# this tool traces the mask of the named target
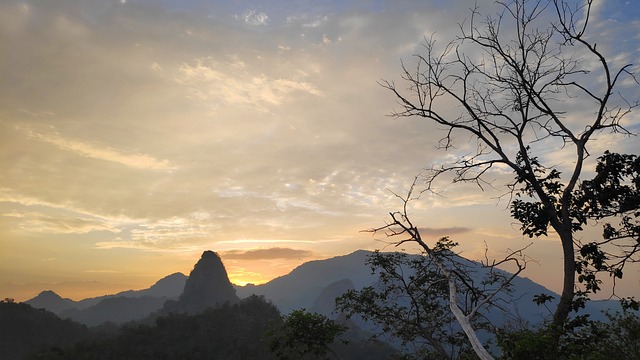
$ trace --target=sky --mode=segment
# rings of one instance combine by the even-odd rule
[[[361,231],[384,225],[388,212],[403,206],[394,193],[405,194],[416,175],[457,155],[435,148],[443,130],[421,119],[389,117],[397,106],[394,96],[379,84],[383,79],[401,84],[401,61],[409,64],[426,37],[433,36],[445,43],[459,34],[457,24],[469,17],[469,1],[420,1],[292,1],[46,0],[34,1],[0,0],[0,201],[0,296],[23,301],[48,288],[74,300],[130,289],[146,288],[162,277],[177,272],[188,274],[204,249],[219,252],[234,284],[262,283],[285,274],[306,261],[347,254],[359,249],[395,250],[384,236]],[[441,182],[438,196],[427,194],[411,204],[411,214],[430,242],[446,234],[459,243],[462,255],[480,260],[487,245],[491,257],[534,243],[526,250],[531,262],[523,275],[559,292],[562,259],[556,238],[531,239],[523,236],[509,214],[507,201],[497,198],[506,189],[480,191],[476,186]],[[589,26],[601,50],[617,64],[640,63],[640,8],[631,0],[596,1]],[[589,147],[596,155],[608,150],[638,154],[637,138],[605,134]],[[622,296],[640,295],[640,269],[629,269],[615,290]],[[571,161],[566,152],[553,150],[540,155],[560,165]],[[625,125],[640,132],[640,111],[627,115]],[[621,87],[628,99],[640,99],[640,91],[627,82]],[[498,11],[491,0],[477,2],[486,14]],[[492,178],[502,185],[513,178],[510,174],[494,174]],[[574,122],[579,125],[585,110],[575,107]],[[600,228],[592,227],[584,233],[598,235]]]

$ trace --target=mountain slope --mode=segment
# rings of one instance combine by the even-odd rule
[[[152,297],[148,296],[138,297],[132,297],[118,296],[103,299],[98,303],[87,308],[79,310],[74,308],[64,311],[58,315],[62,318],[69,318],[74,321],[90,326],[96,326],[106,322],[110,322],[116,324],[122,324],[131,321],[139,320],[162,308],[167,299],[166,297]]]
[[[314,308],[314,303],[326,287],[341,280],[350,280],[356,290],[377,284],[378,276],[372,273],[370,266],[366,264],[366,260],[374,252],[360,250],[350,254],[327,259],[308,262],[301,265],[288,274],[261,285],[250,285],[236,288],[238,295],[243,298],[253,294],[262,295],[271,301],[285,314],[293,310],[303,308],[310,309]],[[534,295],[545,293],[556,297],[548,304],[549,308],[553,308],[559,297],[556,293],[525,277],[517,277],[512,282],[513,292],[508,296],[504,294],[502,304],[508,312],[507,316],[498,310],[490,315],[491,320],[500,323],[521,318],[533,324],[542,321],[551,315],[545,307],[536,305],[533,301]],[[615,303],[589,302],[585,312],[597,314],[603,308],[611,307],[616,308]],[[477,269],[480,277],[483,270],[479,263],[461,258],[460,260]],[[324,299],[321,311],[326,314],[328,300]],[[315,304],[319,311],[320,306]]]
[[[356,289],[369,285],[375,281],[371,274],[370,267],[365,263],[370,251],[359,250],[350,254],[322,260],[311,261],[301,265],[288,274],[277,278],[265,284],[259,285],[251,285],[237,288],[239,297],[243,298],[252,294],[263,295],[274,303],[284,313],[288,313],[293,310],[301,308],[309,309],[325,287],[334,282],[345,279],[350,279]]]
[[[75,301],[67,298],[63,298],[51,290],[43,291],[35,297],[24,302],[36,308],[50,311],[64,318],[69,317],[75,320],[88,325],[95,325],[98,319],[108,320],[117,323],[125,322],[143,317],[154,311],[158,310],[166,300],[177,299],[183,291],[186,282],[187,276],[181,273],[174,273],[159,280],[147,289],[122,291],[116,294],[107,295]],[[114,301],[123,306],[124,311],[114,316],[101,313],[107,311],[115,302],[109,299],[122,298]],[[142,315],[135,313],[134,308],[144,312]],[[131,316],[122,316],[127,313]],[[125,298],[131,300],[121,300]]]
[[[75,307],[79,310],[85,309],[95,305],[106,299],[118,297],[139,298],[147,296],[150,297],[173,299],[177,299],[183,291],[186,282],[187,276],[181,273],[174,273],[159,280],[150,287],[146,289],[136,290],[128,290],[113,294],[97,297],[84,299],[77,302]]]
[[[45,309],[59,315],[63,311],[71,309],[76,308],[77,303],[71,299],[67,298],[63,298],[57,294],[53,291],[49,290],[45,290],[32,299],[25,301],[25,303],[30,305],[35,308],[40,309]]]

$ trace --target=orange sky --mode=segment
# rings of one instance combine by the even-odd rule
[[[434,149],[441,131],[421,120],[388,118],[396,103],[392,95],[377,84],[380,79],[400,81],[400,59],[408,61],[426,35],[434,33],[445,42],[457,34],[457,22],[468,16],[468,4],[447,1],[307,2],[125,1],[80,0],[42,1],[0,1],[0,200],[0,296],[25,300],[48,288],[75,299],[123,290],[145,288],[160,278],[178,271],[188,274],[204,249],[218,251],[235,283],[261,283],[284,274],[305,261],[385,247],[384,238],[359,231],[383,224],[387,213],[402,206],[389,190],[403,193],[421,170],[456,155]],[[481,192],[477,187],[440,184],[443,197],[422,197],[411,212],[433,239],[447,234],[460,243],[464,256],[480,258],[486,241],[494,255],[529,244],[509,217],[506,203],[495,200],[504,190]],[[594,9],[591,27],[602,40],[597,45],[620,62],[640,62],[640,41],[623,30],[640,26],[639,10],[623,1],[610,1]],[[525,275],[557,291],[561,261],[558,243],[552,239],[535,240],[528,253],[535,261]],[[596,155],[606,150],[638,153],[637,140],[604,134],[589,149]],[[617,290],[623,295],[638,295],[640,273],[634,268]],[[542,148],[541,156],[560,167],[570,159],[567,152]],[[626,125],[640,132],[638,111],[629,114]],[[578,126],[588,110],[576,108],[569,121]],[[511,174],[498,171],[490,175],[500,184],[511,180]],[[639,91],[622,84],[631,99],[640,97]],[[597,236],[599,229],[591,229],[588,236]]]

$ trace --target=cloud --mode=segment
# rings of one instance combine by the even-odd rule
[[[18,127],[17,130],[24,133],[30,138],[47,143],[51,144],[63,150],[72,152],[81,156],[118,163],[133,168],[155,170],[173,170],[177,167],[171,164],[169,160],[164,159],[160,160],[146,154],[127,153],[111,148],[97,145],[74,139],[66,138],[60,135],[57,131],[43,132],[32,129],[27,129]]]
[[[261,260],[284,259],[301,259],[310,258],[314,255],[312,251],[289,248],[273,247],[275,248],[270,248],[250,250],[229,250],[221,253],[224,259],[235,260]]]
[[[117,233],[122,230],[110,224],[104,222],[99,219],[52,215],[38,212],[13,212],[1,214],[0,216],[8,217],[16,219],[18,227],[26,231],[50,234],[85,234],[97,231],[105,231],[113,233]]]
[[[243,14],[239,15],[235,15],[235,18],[243,21],[247,24],[254,26],[264,26],[269,24],[270,20],[269,16],[266,13],[255,10],[246,10]]]
[[[371,237],[358,232],[382,223],[387,214],[402,205],[389,190],[402,195],[416,175],[432,164],[441,164],[475,148],[465,136],[457,138],[460,148],[453,154],[434,149],[443,132],[422,119],[386,117],[397,106],[393,95],[376,84],[381,78],[396,82],[402,88],[400,59],[409,65],[423,38],[435,32],[440,45],[456,37],[457,23],[470,15],[466,2],[426,1],[394,2],[263,2],[258,5],[233,2],[73,1],[8,0],[0,3],[0,43],[6,44],[0,82],[0,168],[0,211],[5,231],[40,240],[47,233],[61,252],[86,254],[88,260],[114,253],[172,257],[213,247],[221,251],[240,251],[236,256],[256,256],[245,249],[289,248],[324,256],[352,251],[362,244],[374,248]],[[411,208],[421,226],[438,225],[430,230],[434,236],[458,234],[473,241],[480,228],[512,227],[508,215],[496,217],[495,197],[502,194],[444,181],[439,187],[445,198],[425,196]],[[611,17],[608,1],[598,8],[598,48],[620,55],[615,61],[637,59],[639,38],[618,25],[622,15],[629,16],[631,7],[617,7],[612,5],[617,15]],[[637,140],[600,136],[591,153],[619,149],[635,152]],[[273,263],[258,270],[245,267],[247,260],[237,259],[236,269],[244,268],[252,278],[258,272],[273,274]],[[556,163],[570,162],[556,148],[540,143],[549,152],[543,155]],[[493,173],[496,186],[514,179],[507,168]],[[484,12],[492,12],[494,1],[478,1]],[[277,269],[283,275],[298,263],[293,260]],[[575,112],[572,125],[580,126],[584,112]],[[57,240],[82,234],[83,243]],[[632,129],[639,119],[633,112],[626,121]],[[60,256],[43,252],[37,259]],[[137,251],[108,251],[117,248]]]
[[[425,235],[436,237],[452,236],[466,233],[471,232],[473,229],[466,227],[450,227],[446,228],[421,228],[420,231]]]
[[[186,86],[195,98],[203,101],[210,102],[212,106],[248,105],[262,109],[266,106],[274,106],[281,105],[285,100],[293,97],[294,93],[304,93],[320,97],[324,93],[311,83],[295,77],[285,78],[272,77],[262,72],[256,72],[246,66],[243,61],[233,60],[226,62],[219,62],[209,58],[207,59],[197,59],[192,63],[183,63],[179,68],[179,73],[176,80],[179,84]]]
[[[196,253],[204,250],[207,247],[200,244],[190,244],[187,240],[189,239],[177,238],[172,241],[166,241],[162,242],[154,241],[134,241],[130,239],[123,239],[119,237],[110,241],[99,241],[94,244],[94,248],[102,250],[121,249],[139,250],[152,253],[166,253],[173,254]]]

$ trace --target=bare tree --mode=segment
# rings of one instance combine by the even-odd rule
[[[631,135],[620,121],[639,103],[630,103],[614,91],[623,79],[636,80],[630,71],[631,63],[612,70],[611,62],[586,35],[592,7],[592,0],[576,7],[563,0],[514,0],[505,2],[497,1],[502,10],[495,16],[489,16],[481,20],[478,8],[472,9],[469,21],[461,24],[459,37],[438,50],[434,37],[425,41],[423,53],[416,55],[417,67],[411,71],[403,64],[403,84],[408,83],[408,89],[398,88],[395,83],[386,81],[381,84],[394,93],[401,107],[393,115],[400,117],[422,117],[446,129],[438,147],[447,150],[455,149],[457,135],[463,135],[476,141],[471,152],[446,165],[431,168],[426,180],[428,190],[432,190],[436,180],[445,174],[452,174],[453,182],[472,182],[482,188],[490,184],[489,171],[499,166],[509,168],[514,172],[515,180],[506,184],[512,203],[512,215],[522,223],[523,233],[532,236],[547,235],[549,227],[555,231],[562,246],[564,276],[561,297],[553,315],[553,325],[561,329],[570,312],[576,285],[576,232],[581,230],[584,220],[574,210],[574,193],[580,186],[580,177],[589,154],[587,144],[604,131]],[[572,159],[567,169],[548,163],[543,150],[552,148],[571,152]],[[583,110],[576,119],[570,111],[578,106]]]

